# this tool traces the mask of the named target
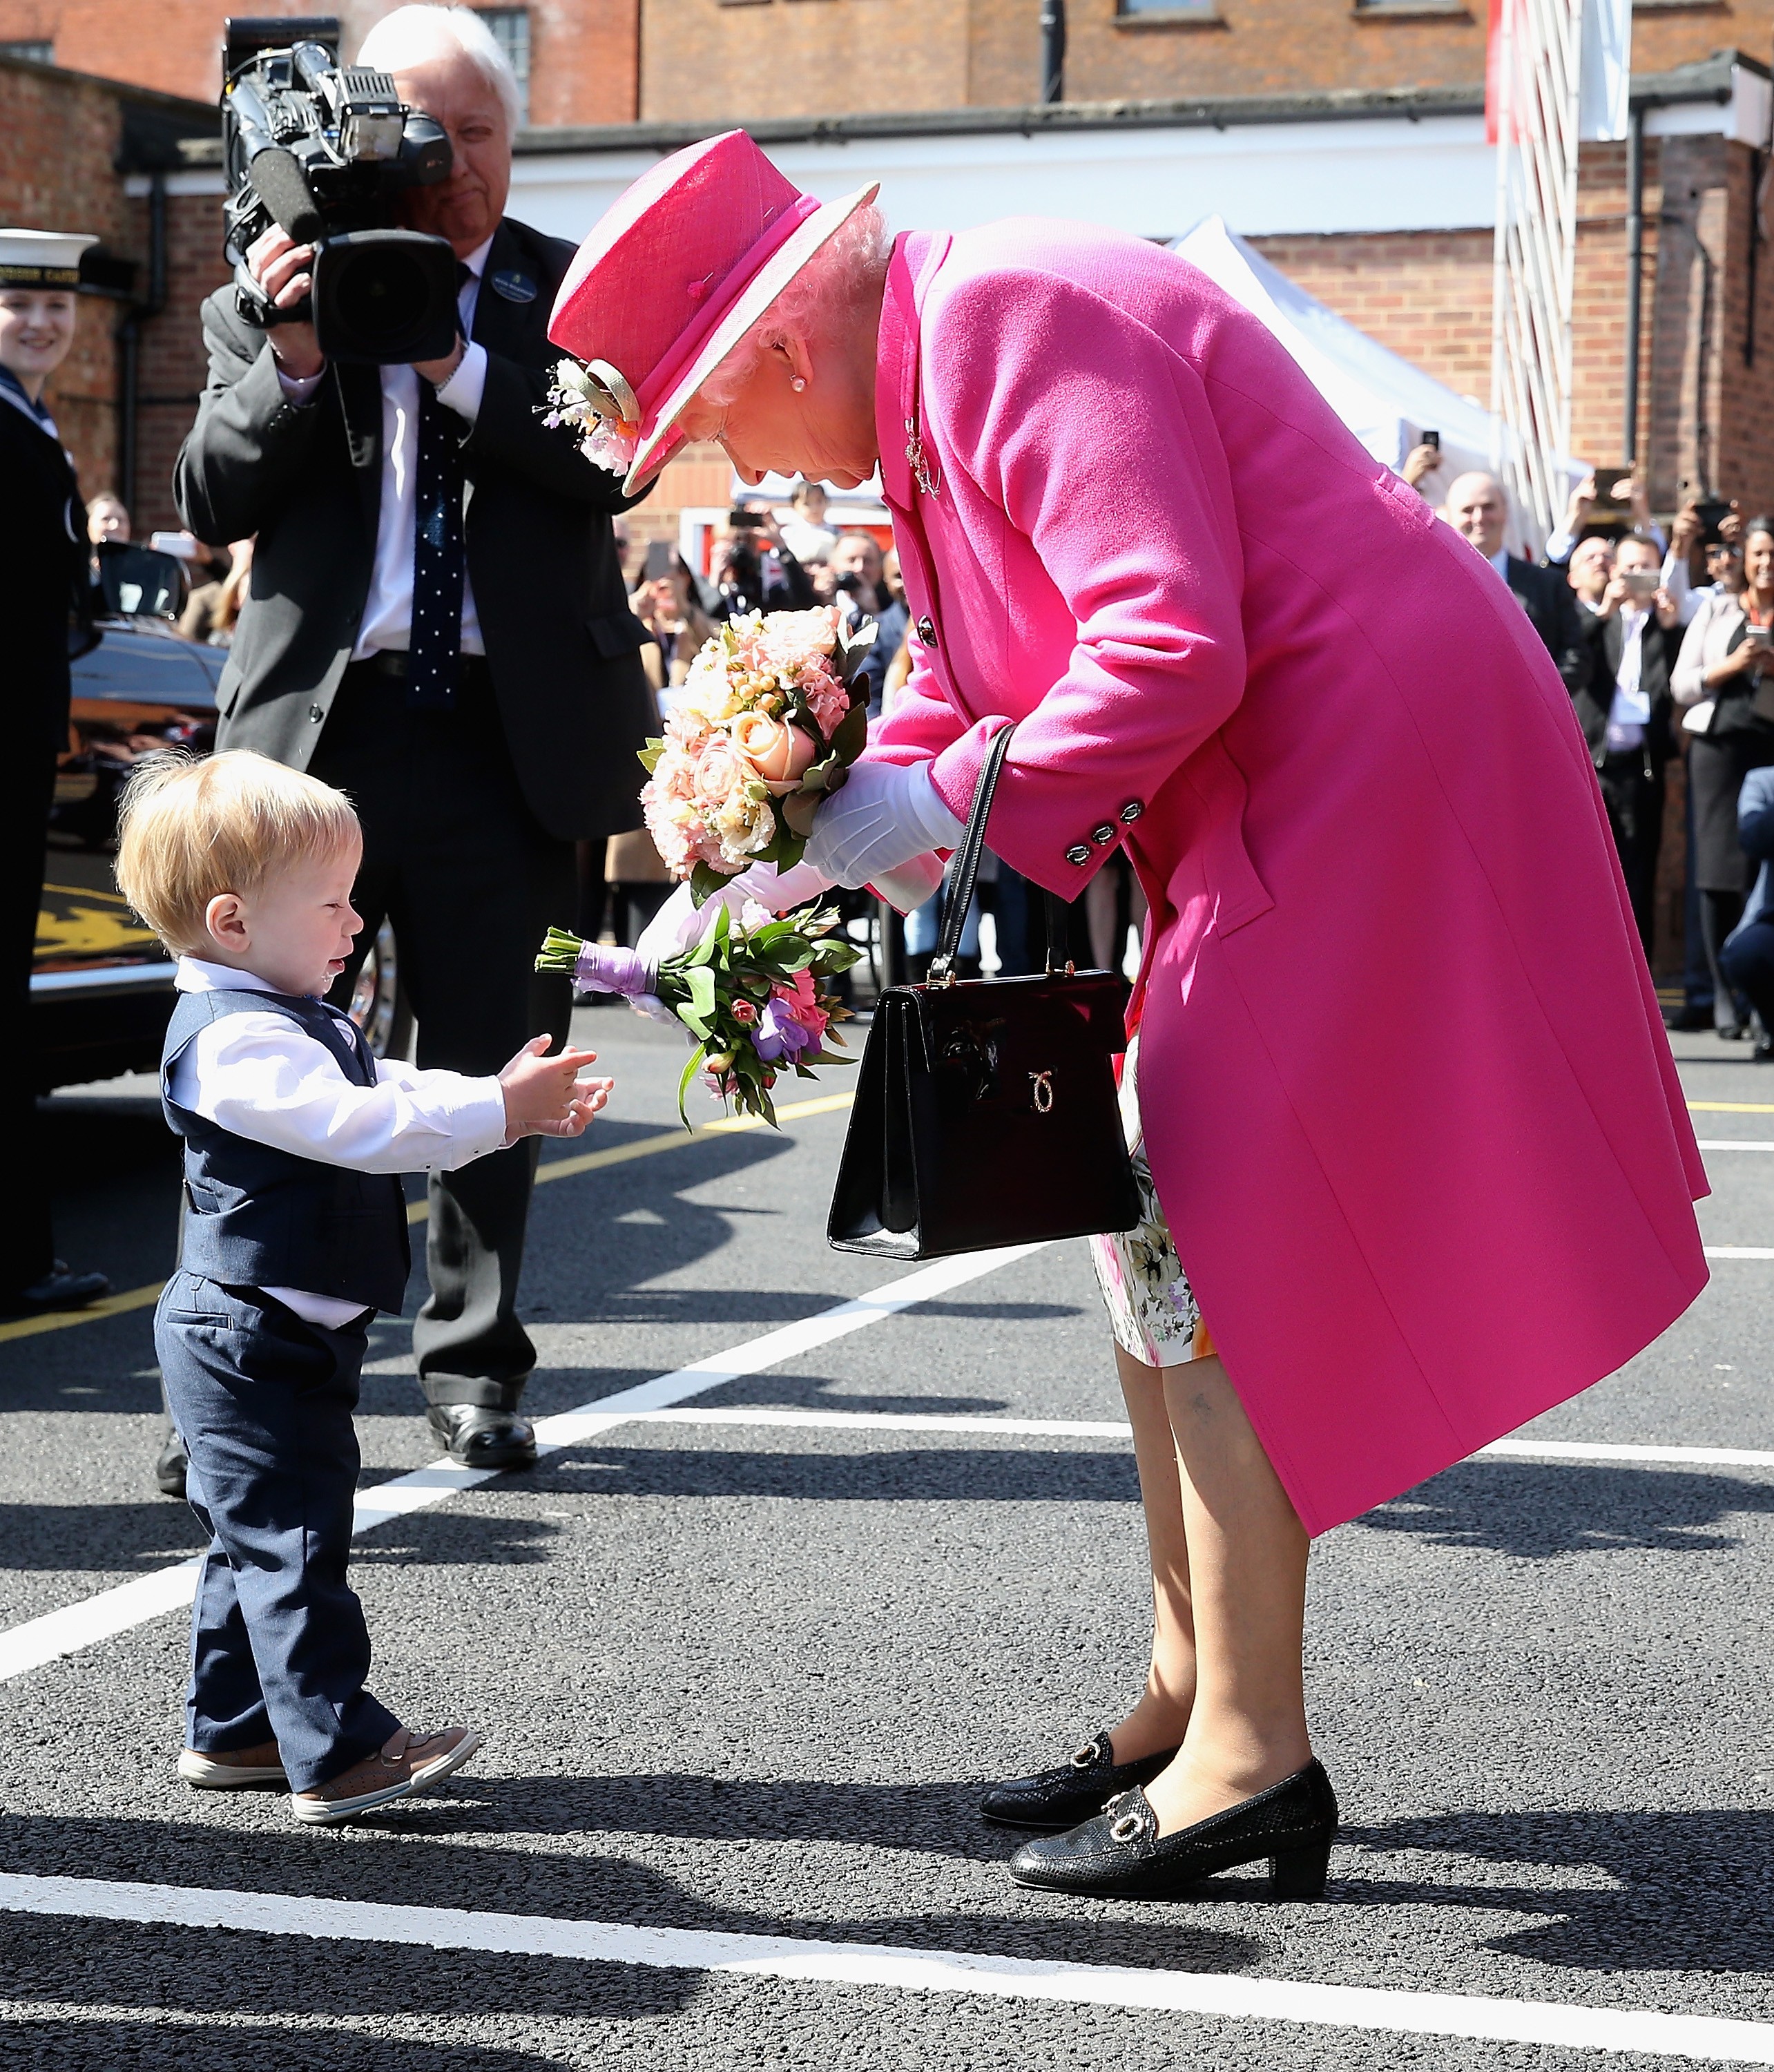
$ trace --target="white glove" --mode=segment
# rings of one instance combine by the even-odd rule
[[[905,767],[864,760],[852,765],[844,787],[827,798],[817,810],[804,861],[836,885],[861,886],[930,850],[956,846],[965,828],[935,793],[927,761]]]
[[[751,899],[777,915],[809,905],[833,887],[834,881],[814,869],[804,860],[784,870],[767,863],[754,864],[733,880],[729,892],[739,894],[739,900]],[[729,903],[737,908],[739,901],[729,898]]]

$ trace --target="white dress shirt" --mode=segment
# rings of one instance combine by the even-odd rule
[[[507,1124],[503,1087],[497,1076],[478,1078],[387,1059],[377,1060],[377,1084],[368,1087],[352,1083],[329,1047],[281,1013],[231,1013],[201,1029],[175,1062],[169,1091],[174,1102],[232,1133],[308,1159],[368,1173],[450,1170],[507,1145]],[[274,992],[277,989],[247,971],[181,956],[174,982],[181,993],[224,989]],[[337,1329],[363,1314],[363,1305],[302,1290],[269,1287],[264,1289],[310,1322]]]
[[[1629,752],[1641,746],[1650,717],[1649,696],[1641,690],[1643,634],[1651,616],[1649,608],[1622,605],[1618,611],[1623,634],[1622,653],[1605,734],[1605,747],[1608,753]]]
[[[371,582],[353,654],[355,660],[382,651],[407,652],[410,640],[420,376],[404,364],[380,368],[382,409],[381,478],[377,533]],[[470,337],[484,269],[492,240],[490,237],[463,261],[470,271],[458,294],[462,334],[468,342],[456,371],[437,391],[438,399],[472,427],[478,417],[487,373],[487,352]],[[472,590],[465,569],[459,652],[479,656],[486,653]],[[300,404],[310,400],[326,372],[298,380],[287,376],[280,368],[277,377],[286,394]]]

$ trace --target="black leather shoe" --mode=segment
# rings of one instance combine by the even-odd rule
[[[110,1294],[112,1284],[105,1275],[95,1272],[73,1273],[64,1261],[55,1260],[49,1272],[36,1281],[0,1297],[0,1311],[10,1314],[33,1314],[61,1309],[78,1309]]]
[[[505,1469],[534,1466],[537,1456],[533,1427],[515,1412],[498,1408],[454,1404],[428,1406],[427,1416],[430,1428],[442,1442],[450,1460],[464,1466],[487,1469]]]
[[[187,1498],[187,1452],[176,1429],[169,1430],[154,1465],[154,1478],[157,1488],[166,1496],[183,1500]]]
[[[1166,1767],[1177,1752],[1173,1747],[1124,1764],[1114,1762],[1110,1732],[1105,1729],[1074,1753],[1067,1763],[1031,1776],[1000,1782],[988,1791],[980,1805],[980,1817],[990,1823],[1050,1832],[1064,1832],[1102,1809],[1111,1797],[1152,1780]]]
[[[1142,1790],[1136,1787],[1113,1801],[1102,1813],[1064,1836],[1025,1843],[1009,1861],[1010,1875],[1020,1885],[1082,1896],[1130,1898],[1175,1897],[1215,1873],[1268,1858],[1272,1896],[1279,1899],[1321,1899],[1339,1815],[1334,1794],[1322,1766],[1315,1760],[1298,1772],[1243,1803],[1168,1836],[1158,1836],[1156,1818]]]

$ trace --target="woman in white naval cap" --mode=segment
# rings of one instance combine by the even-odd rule
[[[32,1141],[36,1130],[29,984],[43,875],[44,843],[59,752],[68,745],[70,631],[85,615],[89,549],[73,466],[43,398],[46,380],[67,356],[74,337],[80,254],[92,236],[0,228],[0,638],[6,656],[7,745],[0,763],[0,1127],[11,1153],[0,1198],[0,1315],[84,1305],[110,1292],[102,1273],[72,1272],[55,1256],[47,1191]]]

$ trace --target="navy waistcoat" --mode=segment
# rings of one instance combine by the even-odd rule
[[[161,1091],[166,1120],[183,1141],[187,1209],[180,1264],[186,1271],[229,1287],[288,1287],[399,1314],[411,1264],[404,1196],[397,1176],[363,1173],[304,1157],[237,1135],[176,1104],[171,1097],[172,1074],[179,1055],[203,1027],[227,1016],[245,1012],[281,1013],[332,1051],[348,1080],[366,1087],[376,1083],[375,1059],[356,1029],[318,1001],[244,989],[180,993],[167,1030],[161,1068]]]

